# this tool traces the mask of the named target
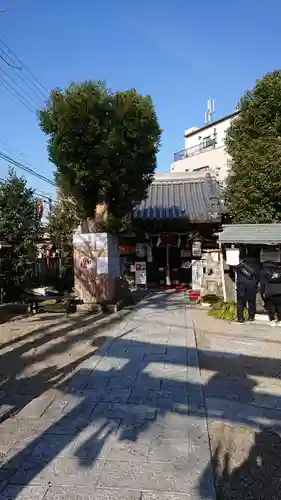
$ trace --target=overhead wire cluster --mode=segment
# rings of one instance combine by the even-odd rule
[[[0,84],[28,109],[30,112],[35,113],[41,107],[48,97],[48,90],[40,82],[23,62],[19,58],[11,48],[0,37]]]
[[[10,156],[6,154],[4,154],[0,149],[0,158],[5,160],[11,165],[13,165],[30,174],[47,183],[55,187],[56,186],[55,182],[50,179],[39,173],[34,171],[33,169],[19,161],[16,160]]]
[[[48,91],[45,86],[41,83],[8,45],[0,37],[0,86],[3,87],[31,112],[34,113],[43,106],[48,97]],[[4,160],[10,165],[12,165],[33,176],[55,187],[55,182],[43,175],[33,169],[30,157],[1,139],[0,140],[0,159]],[[42,199],[46,199],[51,204],[52,201],[50,197],[44,197],[44,195],[40,195]],[[0,178],[0,182],[4,180]]]

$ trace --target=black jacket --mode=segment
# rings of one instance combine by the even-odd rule
[[[263,266],[260,277],[260,290],[261,296],[266,298],[272,296],[281,295],[281,283],[269,283],[269,277],[273,271],[277,269],[277,267],[280,268],[280,263],[279,266],[275,263],[271,262],[266,262]]]
[[[250,266],[255,272],[256,276],[256,279],[249,280],[242,274],[240,270],[240,266],[236,266],[237,278],[237,285],[245,285],[248,287],[257,287],[257,285],[260,279],[260,267],[258,262],[255,258],[247,257],[243,259],[242,258],[241,265],[244,262]]]

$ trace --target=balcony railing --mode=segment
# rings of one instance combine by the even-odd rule
[[[200,144],[184,150],[174,153],[174,162],[200,154],[211,150],[215,149],[216,145],[216,138],[217,137],[214,136],[203,139],[203,140]]]

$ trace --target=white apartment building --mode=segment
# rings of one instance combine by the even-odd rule
[[[239,110],[229,115],[224,117],[211,123],[206,124],[200,128],[196,127],[190,128],[185,131],[184,138],[184,150],[175,153],[173,162],[171,166],[171,172],[175,173],[184,172],[209,172],[216,176],[217,180],[222,182],[226,179],[230,165],[230,158],[225,149],[225,142],[226,132],[229,127],[231,121],[238,115]]]

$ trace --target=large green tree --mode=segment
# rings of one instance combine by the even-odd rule
[[[73,199],[69,197],[61,197],[50,209],[48,219],[48,227],[50,238],[52,242],[62,255],[69,252],[69,248],[72,248],[73,231],[80,225],[81,215],[79,218],[79,208]]]
[[[281,222],[281,69],[267,74],[261,79],[257,81],[255,87],[244,94],[238,106],[240,113],[233,120],[227,134],[227,150],[232,159],[231,173],[228,177],[225,192],[225,197],[228,207],[229,213],[234,221],[240,223],[252,223]]]
[[[4,280],[9,284],[24,282],[32,273],[38,252],[37,245],[43,231],[42,225],[39,214],[39,209],[38,200],[34,194],[34,191],[26,186],[26,181],[22,178],[17,176],[14,171],[10,168],[7,178],[0,185],[0,222],[1,264],[1,274],[4,274]]]
[[[93,217],[97,205],[102,204],[106,207],[108,214],[120,220],[129,213],[135,205],[144,199],[148,187],[152,181],[156,165],[156,155],[159,147],[161,132],[151,97],[139,95],[135,89],[113,92],[102,82],[88,81],[80,84],[71,84],[66,90],[54,89],[45,108],[39,112],[39,121],[41,128],[48,137],[48,146],[49,158],[56,166],[56,180],[64,195],[71,195],[83,210],[86,217]]]

